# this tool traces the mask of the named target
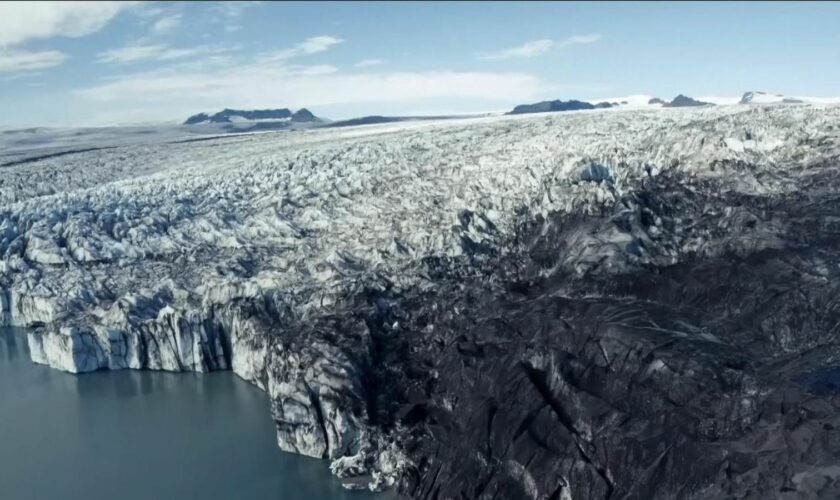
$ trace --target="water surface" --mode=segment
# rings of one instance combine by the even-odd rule
[[[0,499],[20,500],[173,499],[199,498],[203,499],[374,500],[394,499],[394,495],[347,491],[328,473],[327,462],[281,452],[277,446],[265,393],[228,372],[204,374],[124,371],[73,375],[31,363],[24,331],[0,328]]]

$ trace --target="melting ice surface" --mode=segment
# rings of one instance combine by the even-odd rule
[[[182,499],[186,498],[229,499],[386,500],[394,496],[344,490],[336,479],[331,476],[324,461],[284,453],[277,448],[266,395],[229,372],[203,374],[136,371],[102,372],[76,376],[31,363],[24,331],[0,328],[0,499]]]

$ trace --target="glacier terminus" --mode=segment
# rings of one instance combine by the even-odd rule
[[[67,143],[47,150],[6,148],[0,155],[0,325],[27,327],[32,361],[72,373],[132,369],[204,372],[227,369],[266,392],[280,449],[327,460],[333,473],[350,487],[393,488],[410,498],[567,499],[835,498],[840,488],[840,179],[840,107],[751,97],[744,104],[686,107],[637,107],[418,121],[193,137],[155,136],[141,141],[114,136],[97,144]]]

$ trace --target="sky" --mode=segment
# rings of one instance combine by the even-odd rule
[[[763,90],[793,96],[840,96],[840,3],[832,2],[614,2],[283,2],[0,2],[0,127],[43,126],[85,126],[182,121],[193,113],[231,108],[308,108],[319,116],[336,119],[367,115],[414,115],[507,110],[517,104],[548,99],[595,99],[641,94],[670,98],[679,93],[695,96],[738,96],[749,90]]]

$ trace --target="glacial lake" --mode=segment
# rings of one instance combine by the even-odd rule
[[[263,392],[228,372],[206,374],[124,371],[72,375],[30,362],[25,331],[0,328],[0,499],[19,500],[177,499],[228,500],[234,499],[331,500],[390,500],[398,497],[392,493],[377,494],[345,490],[329,472],[327,462],[282,452],[277,446],[267,398]]]

